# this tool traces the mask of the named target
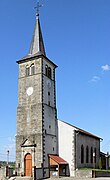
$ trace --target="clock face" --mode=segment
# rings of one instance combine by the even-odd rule
[[[30,96],[32,95],[33,91],[33,87],[28,87],[28,89],[26,91],[27,95]]]

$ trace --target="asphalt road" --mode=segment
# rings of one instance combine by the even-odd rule
[[[56,179],[65,180],[110,180],[110,177],[108,178],[103,177],[99,178],[78,178],[68,177],[64,177],[62,178],[49,178],[49,180],[58,180]]]

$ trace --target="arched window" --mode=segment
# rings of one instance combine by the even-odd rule
[[[94,148],[94,163],[96,163],[96,156],[97,158],[96,152],[96,148]]]
[[[30,68],[31,66],[31,75],[34,75],[35,73],[35,65],[33,64],[31,64]]]
[[[93,148],[91,146],[91,163],[93,163]]]
[[[52,75],[51,71],[51,68],[49,66],[48,69],[48,76],[50,79]]]
[[[48,76],[48,65],[46,65],[45,68],[45,75]]]
[[[85,146],[81,145],[81,162],[83,165],[84,161],[84,147]]]
[[[86,163],[89,163],[89,149],[87,145],[86,150]]]
[[[30,68],[27,64],[26,69],[26,76],[29,76],[30,74]]]

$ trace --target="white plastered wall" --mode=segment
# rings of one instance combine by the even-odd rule
[[[76,152],[73,152],[73,150],[75,151],[74,135],[74,132],[75,128],[59,120],[58,121],[58,131],[59,147],[59,156],[68,162],[69,166],[70,176],[75,176],[75,163],[74,156],[75,158],[74,154]]]

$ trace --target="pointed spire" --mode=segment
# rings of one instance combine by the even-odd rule
[[[42,36],[41,27],[40,26],[39,15],[37,12],[36,17],[36,21],[33,35],[31,44],[29,52],[28,56],[29,55],[34,55],[38,53],[43,53],[41,54],[46,55],[45,51],[44,44]]]

